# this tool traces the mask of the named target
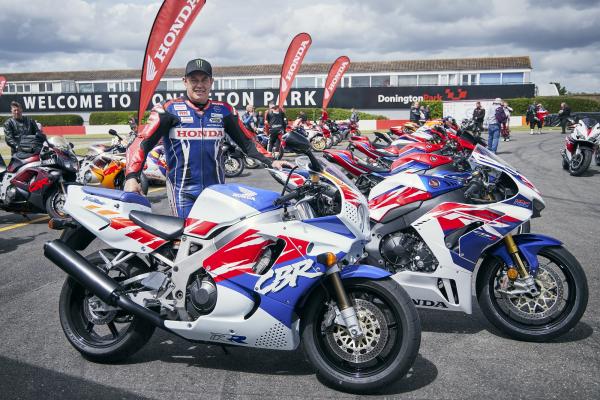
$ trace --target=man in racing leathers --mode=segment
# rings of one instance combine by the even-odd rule
[[[139,178],[147,155],[162,137],[168,169],[167,178],[167,193],[173,214],[183,218],[187,217],[196,199],[205,187],[224,182],[221,147],[226,133],[247,155],[275,168],[279,168],[290,164],[280,161],[272,161],[259,152],[250,139],[245,136],[236,112],[228,103],[209,100],[209,95],[213,82],[211,65],[204,59],[196,59],[188,62],[183,80],[186,90],[186,95],[180,98],[166,101],[154,107],[146,125],[127,150],[127,162],[125,191],[141,192]]]

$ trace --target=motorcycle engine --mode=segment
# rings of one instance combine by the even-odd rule
[[[425,242],[417,236],[411,233],[397,232],[385,236],[381,241],[380,248],[380,254],[386,262],[396,270],[409,270],[417,272],[434,272],[437,268],[439,263]]]
[[[195,319],[202,315],[210,313],[215,307],[217,299],[217,289],[215,283],[209,275],[205,274],[199,274],[193,277],[187,287],[186,302],[186,309],[190,315]]]

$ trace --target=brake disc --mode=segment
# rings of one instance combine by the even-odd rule
[[[327,341],[332,350],[341,358],[347,361],[358,364],[370,361],[377,357],[385,347],[389,333],[385,317],[381,310],[371,302],[361,299],[356,299],[354,303],[359,323],[364,335],[359,340],[354,340],[345,326],[337,325],[331,331],[327,333]]]

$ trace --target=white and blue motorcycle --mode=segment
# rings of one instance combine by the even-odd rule
[[[49,242],[44,246],[45,255],[69,275],[61,292],[59,307],[61,325],[69,342],[89,360],[101,362],[113,362],[132,355],[148,341],[157,327],[191,341],[280,350],[295,350],[302,341],[305,352],[320,376],[333,387],[350,392],[367,392],[380,389],[405,375],[415,359],[420,345],[420,323],[412,300],[386,270],[355,263],[362,257],[370,232],[367,201],[355,186],[334,166],[321,163],[310,153],[308,140],[292,133],[286,141],[296,152],[307,153],[309,161],[304,167],[310,171],[310,182],[284,195],[239,184],[214,185],[202,192],[187,219],[153,214],[147,199],[137,194],[92,187],[69,186],[65,209],[72,220],[55,227],[65,229],[60,239]],[[96,237],[110,247],[85,257],[79,254]]]

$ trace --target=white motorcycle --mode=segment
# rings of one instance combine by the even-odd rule
[[[565,139],[565,148],[561,151],[562,159],[562,165],[563,169],[568,170],[571,175],[576,176],[581,176],[589,167],[595,152],[595,159],[596,165],[600,165],[600,153],[598,150],[600,142],[600,123],[590,118],[583,118],[574,126],[572,131]]]
[[[113,362],[132,355],[148,341],[157,327],[189,340],[216,344],[280,350],[295,350],[302,341],[305,352],[320,376],[333,387],[351,392],[369,392],[385,387],[406,374],[418,353],[420,334],[418,314],[406,292],[381,268],[354,264],[361,257],[370,235],[367,202],[355,186],[334,166],[320,163],[310,152],[307,139],[295,132],[287,137],[287,145],[297,153],[307,153],[310,160],[304,167],[310,171],[310,182],[285,195],[237,184],[214,185],[201,192],[187,219],[153,214],[147,199],[137,194],[84,186],[70,186],[64,209],[73,219],[56,228],[67,228],[60,239],[49,242],[44,247],[45,255],[69,275],[62,289],[59,306],[60,321],[68,341],[89,360],[101,362]],[[96,236],[110,247],[83,258],[76,250],[83,250]]]

